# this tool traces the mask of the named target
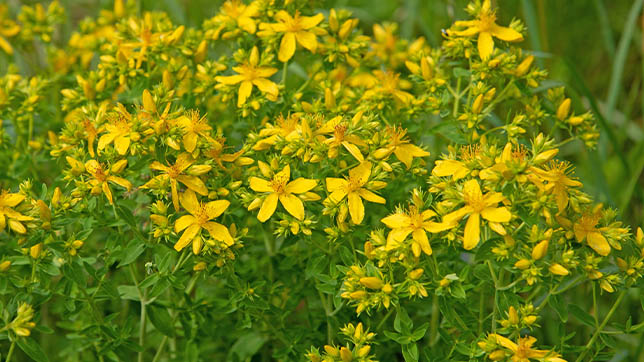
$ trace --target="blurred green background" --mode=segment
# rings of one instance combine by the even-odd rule
[[[584,183],[586,191],[598,200],[618,209],[623,220],[634,227],[644,224],[644,181],[641,176],[644,166],[644,136],[642,120],[644,105],[643,51],[642,6],[643,0],[492,0],[499,8],[499,24],[507,24],[515,17],[521,19],[527,25],[528,33],[522,45],[526,50],[534,52],[538,65],[547,69],[553,81],[567,86],[576,111],[593,110],[600,128],[601,140],[597,150],[587,150],[579,144],[568,144],[560,156],[576,163],[578,175]],[[373,24],[384,22],[395,22],[399,24],[399,35],[406,38],[425,37],[430,45],[439,46],[441,39],[441,29],[446,28],[455,20],[468,18],[465,10],[468,0],[313,0],[317,8],[324,9],[334,7],[350,9],[360,20],[362,28],[370,35]],[[197,26],[216,13],[222,1],[206,0],[136,0],[141,10],[165,10],[174,21],[191,26]],[[71,19],[60,35],[63,40],[85,16],[95,16],[101,8],[111,8],[112,0],[61,0]],[[30,1],[0,0],[12,2],[16,5],[34,3]]]

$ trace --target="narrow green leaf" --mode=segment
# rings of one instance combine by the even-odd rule
[[[19,338],[16,340],[19,348],[32,359],[38,362],[48,362],[49,360],[47,356],[38,343],[32,338]]]
[[[153,305],[148,305],[148,315],[150,320],[157,330],[165,335],[169,337],[174,337],[175,333],[175,330],[173,326],[172,319],[167,309],[162,307],[157,307]]]
[[[595,321],[593,317],[585,311],[575,304],[570,304],[569,307],[569,312],[577,319],[582,323],[586,325],[591,327],[595,327]]]

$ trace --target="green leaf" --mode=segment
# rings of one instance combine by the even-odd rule
[[[570,313],[582,323],[591,327],[595,327],[595,321],[593,317],[585,311],[575,304],[571,304],[570,303],[569,308]]]
[[[411,338],[413,341],[417,341],[423,338],[424,337],[429,326],[429,322],[425,323],[419,327],[412,333]]]
[[[148,315],[152,323],[160,332],[169,337],[174,337],[175,333],[175,328],[174,330],[172,319],[167,309],[162,307],[157,307],[153,305],[148,305]]]
[[[121,298],[136,301],[140,301],[140,297],[137,289],[136,286],[130,285],[119,285],[117,288]]]
[[[398,332],[405,334],[409,334],[413,325],[413,323],[408,314],[404,308],[400,308],[398,311],[394,320],[394,329]]]
[[[414,343],[410,343],[412,344],[406,344],[402,346],[402,350],[403,356],[406,362],[417,362],[419,357],[418,348],[416,344]]]
[[[119,265],[119,267],[127,266],[133,262],[144,252],[146,248],[146,244],[141,240],[135,239],[130,242],[127,246],[121,253],[121,259]]]
[[[563,302],[562,298],[558,296],[554,295],[553,295],[549,298],[548,303],[552,309],[554,309],[563,323],[566,323],[568,319],[568,311],[567,304]]]
[[[267,338],[256,332],[250,332],[250,333],[243,335],[235,342],[231,348],[230,353],[231,355],[234,354],[238,356],[239,360],[243,361],[247,360],[251,357],[256,354],[259,349],[266,343],[266,339]]]
[[[32,359],[38,362],[45,362],[49,361],[48,357],[37,342],[32,338],[18,338],[16,341],[19,348]]]

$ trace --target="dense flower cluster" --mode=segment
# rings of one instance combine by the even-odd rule
[[[473,20],[458,21],[445,31],[441,47],[430,47],[423,38],[411,41],[397,37],[395,24],[374,25],[370,37],[348,10],[313,11],[304,1],[226,1],[217,14],[195,29],[176,24],[163,12],[145,12],[139,16],[134,1],[115,0],[113,8],[81,22],[64,47],[50,45],[53,29],[64,18],[61,5],[24,7],[14,22],[0,4],[0,50],[9,56],[37,44],[47,51],[47,75],[25,77],[13,65],[0,81],[0,174],[27,179],[0,195],[0,287],[4,307],[15,312],[2,314],[10,340],[27,337],[40,319],[33,314],[54,298],[63,298],[69,317],[59,308],[61,328],[88,343],[77,349],[63,349],[58,356],[73,359],[84,353],[99,359],[128,359],[128,353],[138,353],[140,361],[163,351],[167,340],[185,340],[185,350],[222,360],[237,337],[256,343],[275,358],[294,360],[306,355],[312,362],[392,360],[400,348],[407,361],[419,359],[417,342],[425,337],[437,357],[556,362],[579,351],[535,347],[538,318],[550,299],[574,287],[596,286],[608,294],[636,285],[644,272],[644,236],[639,228],[635,236],[616,219],[617,211],[592,201],[568,161],[558,158],[559,149],[573,140],[594,148],[599,134],[590,113],[575,113],[564,88],[541,89],[546,72],[533,66],[534,56],[506,43],[523,41],[524,26],[519,20],[500,26],[489,0],[471,2],[467,9]],[[114,329],[120,322],[129,334],[136,322],[103,313],[96,303],[121,299],[141,303],[138,344]],[[20,174],[18,164],[36,155],[57,172],[40,187],[37,174]],[[209,335],[225,341],[210,351],[196,348]],[[310,333],[292,342],[298,332],[288,332],[290,322]],[[443,305],[459,305],[474,300],[458,314]],[[338,326],[348,344],[334,345]],[[145,334],[155,334],[162,343],[146,344]],[[252,326],[259,332],[239,337],[239,331]],[[42,121],[54,113],[61,123],[52,125]],[[14,181],[1,176],[0,187],[14,186]],[[429,314],[432,325],[413,326]],[[221,330],[195,334],[223,322]],[[146,312],[154,326],[156,331],[146,329]],[[65,281],[55,285],[48,279],[61,276]],[[393,331],[387,318],[396,312]],[[323,352],[308,346],[325,344]]]

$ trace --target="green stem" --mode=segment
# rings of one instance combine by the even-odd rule
[[[589,341],[586,345],[581,355],[577,358],[575,362],[581,362],[593,345],[596,340],[599,336],[603,329],[617,309],[619,305],[625,296],[628,290],[623,290],[619,295],[617,299],[602,322],[598,327],[593,335]]]
[[[382,327],[384,324],[394,311],[394,309],[390,309],[388,312],[379,323],[376,327],[376,331],[380,331]]]
[[[454,93],[455,98],[454,102],[453,111],[453,117],[455,117],[457,116],[460,100],[460,92],[461,82],[461,78],[459,77],[457,81],[457,85],[456,89]]]
[[[440,315],[438,305],[438,297],[435,293],[432,298],[432,307],[431,314],[432,312],[430,323],[430,337],[429,344],[431,348],[437,340],[439,320]]]
[[[11,358],[12,358],[13,352],[15,348],[15,343],[16,345],[15,338],[11,343],[10,348],[7,355],[6,362],[10,362]]]

